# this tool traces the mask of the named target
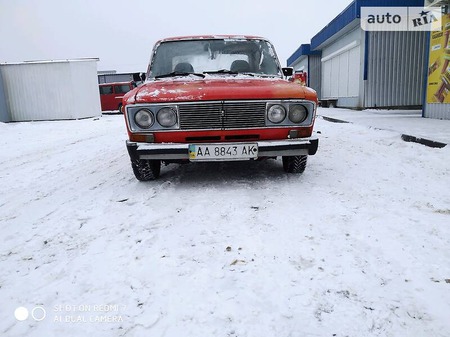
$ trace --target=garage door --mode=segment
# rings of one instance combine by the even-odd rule
[[[328,98],[351,97],[358,97],[359,91],[360,67],[360,45],[355,41],[336,52],[326,57],[322,58],[322,98]]]

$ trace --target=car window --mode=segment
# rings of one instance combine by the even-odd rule
[[[183,69],[191,69],[188,71],[184,70],[180,72],[193,73],[205,73],[218,72],[226,70],[241,73],[251,73],[258,74],[262,76],[281,76],[280,68],[273,48],[269,42],[264,40],[228,39],[216,39],[210,40],[207,39],[203,40],[173,41],[161,43],[154,51],[151,63],[150,77],[153,78],[173,72],[177,72],[177,65],[184,65]]]
[[[111,94],[113,93],[113,89],[112,86],[101,86],[99,87],[100,89],[100,94]]]
[[[131,90],[130,85],[128,84],[124,84],[122,85],[118,85],[114,86],[115,93],[118,94],[125,93]]]

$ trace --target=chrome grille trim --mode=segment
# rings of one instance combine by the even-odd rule
[[[206,129],[222,129],[222,118],[221,114],[222,110],[222,102],[205,102],[204,103],[186,104],[179,104],[178,107],[179,111],[180,127],[181,130]]]
[[[224,102],[224,108],[225,116],[224,127],[225,129],[248,128],[265,127],[266,102]]]
[[[210,102],[178,104],[180,123],[180,129],[183,130],[226,129],[256,128],[265,127],[266,101],[227,101],[223,102]]]

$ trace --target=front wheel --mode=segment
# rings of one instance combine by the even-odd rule
[[[158,178],[160,174],[161,163],[160,160],[154,160],[139,159],[135,160],[132,160],[131,165],[132,163],[132,167],[135,177],[140,181],[147,181],[154,180]]]
[[[282,159],[284,171],[288,173],[303,173],[306,167],[307,161],[307,155],[301,155],[299,156],[283,156]]]
[[[123,106],[121,102],[118,106],[118,110],[120,114],[121,112],[123,114],[122,108]]]

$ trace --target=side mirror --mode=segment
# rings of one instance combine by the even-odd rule
[[[131,74],[133,75],[133,81],[136,82],[144,82],[146,77],[145,73],[141,72],[142,73],[135,73]]]
[[[282,69],[283,75],[286,77],[292,76],[293,74],[293,67],[285,67],[283,68]]]

